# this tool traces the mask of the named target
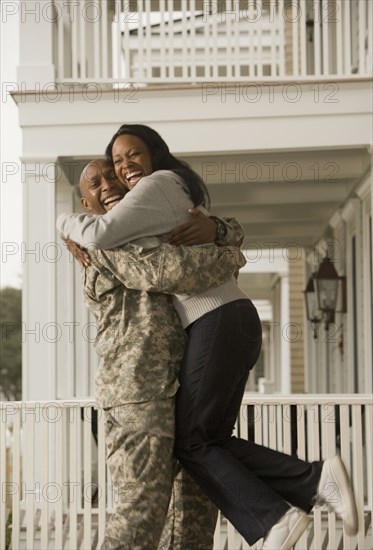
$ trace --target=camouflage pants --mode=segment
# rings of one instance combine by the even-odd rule
[[[211,550],[217,515],[217,510],[185,471],[181,470],[174,456],[174,398],[157,401],[119,406],[106,411],[106,438],[108,454],[107,460],[114,488],[116,508],[106,527],[102,549],[109,550]]]

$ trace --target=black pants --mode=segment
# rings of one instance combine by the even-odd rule
[[[249,544],[253,544],[269,530],[289,508],[288,502],[308,512],[312,507],[312,501],[315,496],[322,466],[321,462],[307,463],[299,459],[233,436],[232,432],[236,421],[249,373],[258,358],[261,346],[261,324],[256,310],[251,301],[247,299],[234,301],[209,312],[188,327],[188,343],[180,376],[180,386],[176,401],[176,442],[175,453],[184,467],[199,484],[207,495],[237,529]]]

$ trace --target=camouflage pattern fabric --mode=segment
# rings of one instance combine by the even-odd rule
[[[171,297],[163,293],[198,293],[225,282],[236,269],[244,265],[245,260],[238,248],[207,245],[192,247],[175,247],[165,244],[151,250],[131,243],[112,250],[90,252],[92,265],[83,271],[85,302],[96,316],[97,324],[96,352],[102,358],[96,377],[96,397],[100,407],[107,408],[127,403],[150,401],[174,396],[178,388],[177,376],[183,353],[185,338],[179,319],[171,303]],[[143,290],[128,290],[135,287]]]
[[[245,235],[243,228],[239,222],[234,218],[220,218],[224,221],[227,228],[227,232],[225,237],[215,242],[220,246],[234,246],[241,247],[243,243]]]
[[[217,514],[217,510],[186,473],[181,469],[177,475],[177,462],[173,455],[174,439],[174,398],[152,402],[126,405],[115,407],[106,412],[106,431],[108,455],[107,460],[111,473],[115,496],[116,509],[105,528],[105,536],[102,548],[106,550],[153,550],[157,547],[161,550],[211,550]],[[173,497],[170,504],[171,493]]]
[[[209,245],[198,247],[173,247],[165,244],[151,250],[131,243],[113,250],[91,252],[92,265],[83,271],[85,302],[95,315],[97,322],[96,350],[102,359],[96,376],[96,395],[98,404],[106,410],[106,421],[108,462],[117,496],[116,509],[105,530],[103,550],[155,550],[159,546],[159,550],[210,550],[213,546],[213,537],[217,514],[217,510],[183,469],[176,474],[177,462],[173,455],[174,441],[174,398],[178,385],[177,377],[184,349],[185,335],[167,292],[198,293],[226,281],[246,261],[237,248]]]
[[[158,546],[159,550],[187,550],[191,549],[206,550],[212,550],[214,542],[214,534],[217,520],[218,510],[215,506],[206,496],[186,471],[182,468],[178,461],[174,459],[178,473],[174,478],[171,497],[166,522],[162,534],[161,540]]]

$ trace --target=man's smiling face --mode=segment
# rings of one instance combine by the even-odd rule
[[[138,183],[141,178],[152,173],[152,162],[149,149],[145,142],[139,137],[129,134],[123,134],[118,137],[113,144],[112,153],[113,162],[116,174],[122,183],[130,190]]]
[[[127,191],[123,184],[118,179],[112,166],[106,160],[96,160],[90,162],[84,169],[80,177],[81,202],[84,208],[89,212],[93,214],[104,214],[110,210],[123,198]]]

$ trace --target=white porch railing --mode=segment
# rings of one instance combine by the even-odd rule
[[[57,82],[120,84],[126,82],[149,83],[191,83],[211,81],[262,81],[349,78],[372,76],[373,2],[366,0],[239,0],[82,0],[78,3],[54,0],[56,14],[54,26],[55,61]]]
[[[107,518],[113,508],[113,495],[105,466],[104,420],[102,411],[98,410],[97,445],[92,435],[92,421],[93,401],[55,402],[12,402],[0,404],[0,479],[1,485],[0,548],[25,549],[83,549],[100,548]],[[353,480],[359,515],[359,531],[357,536],[349,537],[343,532],[341,522],[324,509],[315,508],[310,526],[297,545],[296,549],[367,549],[372,547],[372,455],[373,404],[371,396],[355,395],[260,396],[256,394],[245,396],[236,430],[238,435],[309,460],[324,459],[340,452]],[[223,517],[219,517],[215,538],[215,549],[248,549],[248,545]]]

